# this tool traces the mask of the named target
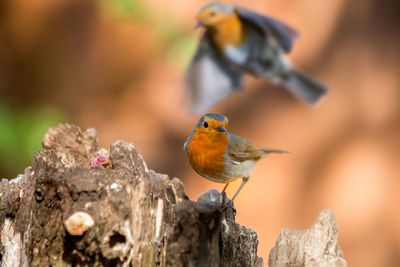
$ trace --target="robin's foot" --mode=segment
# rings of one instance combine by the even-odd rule
[[[227,202],[228,202],[229,199],[228,198],[226,192],[222,192],[221,202],[223,205]]]
[[[231,200],[227,200],[229,201],[224,202],[223,206],[226,208],[234,208],[233,202]]]
[[[234,203],[230,200],[226,202],[223,202],[223,205],[221,207],[222,211],[227,212],[232,212],[235,217],[236,213],[236,210],[234,206]]]

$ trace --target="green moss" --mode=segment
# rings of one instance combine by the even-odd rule
[[[145,19],[147,15],[147,11],[144,6],[140,0],[117,0],[109,2],[111,5],[111,9],[113,12],[117,17],[128,18],[136,19],[140,20]]]
[[[7,175],[12,175],[7,178],[12,178],[19,173],[23,172],[24,168],[30,165],[33,158],[34,152],[41,148],[41,141],[48,128],[54,126],[60,122],[65,121],[67,116],[60,111],[52,108],[44,108],[34,107],[13,109],[4,104],[0,103],[0,170],[4,172]],[[0,172],[0,176],[3,176],[4,174]]]

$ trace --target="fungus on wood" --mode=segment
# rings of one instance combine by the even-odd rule
[[[178,266],[263,266],[263,259],[257,256],[258,237],[255,231],[235,223],[232,210],[221,207],[221,196],[216,190],[211,190],[200,197],[197,202],[189,200],[179,179],[160,174],[148,169],[144,160],[132,144],[119,141],[112,144],[108,150],[99,147],[95,129],[82,131],[79,127],[67,124],[62,124],[55,128],[49,129],[43,140],[43,149],[36,153],[32,166],[27,168],[23,174],[12,180],[3,179],[0,185],[0,229],[1,233],[0,246],[0,266]],[[270,257],[270,266],[281,266],[285,260],[284,245],[277,245]],[[342,257],[340,248],[335,252],[330,250],[331,256]]]

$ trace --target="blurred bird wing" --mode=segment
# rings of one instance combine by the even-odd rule
[[[195,55],[188,69],[186,76],[186,82],[192,104],[193,111],[197,113],[203,113],[216,103],[225,98],[235,89],[241,88],[241,74],[230,67],[228,63],[224,62],[222,58],[217,54],[206,33],[205,33],[201,39]]]
[[[236,10],[238,14],[241,19],[249,22],[261,28],[263,32],[267,35],[271,33],[278,43],[281,48],[287,53],[291,51],[294,41],[297,36],[297,32],[292,28],[284,23],[277,20],[271,17],[263,15],[257,13],[242,7],[237,7]]]
[[[234,134],[229,134],[228,157],[232,160],[238,162],[242,162],[248,160],[256,160],[260,159],[263,154],[264,156],[264,152],[258,148],[254,146],[246,139],[242,137],[233,135]]]

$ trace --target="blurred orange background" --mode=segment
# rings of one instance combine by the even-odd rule
[[[231,132],[247,137],[256,145],[290,150],[288,155],[273,155],[257,164],[250,180],[235,203],[238,222],[256,230],[260,238],[259,253],[266,260],[281,228],[304,228],[310,225],[322,209],[329,208],[335,212],[340,226],[340,242],[350,266],[400,266],[400,102],[400,20],[398,14],[400,3],[394,0],[345,1],[341,0],[297,0],[241,1],[236,2],[260,12],[267,13],[288,23],[300,32],[300,36],[290,57],[293,62],[330,86],[329,94],[317,107],[311,107],[299,102],[281,88],[264,81],[248,78],[246,90],[235,94],[212,110],[229,116]],[[199,117],[186,109],[183,81],[184,70],[195,48],[200,33],[194,30],[196,11],[207,1],[105,0],[43,0],[39,1],[3,0],[0,4],[0,177],[14,177],[31,163],[34,150],[39,149],[41,137],[47,128],[61,121],[73,122],[84,128],[93,127],[98,130],[102,146],[106,147],[115,140],[122,139],[135,144],[151,168],[182,180],[191,199],[212,188],[222,189],[223,185],[212,183],[198,176],[189,166],[182,149],[184,141]],[[228,194],[232,194],[241,181],[229,187]]]

